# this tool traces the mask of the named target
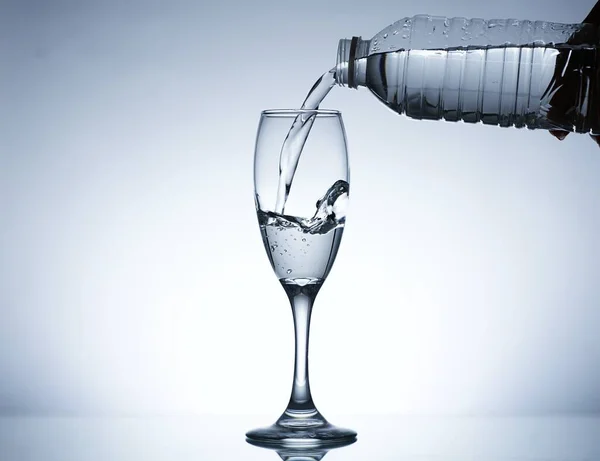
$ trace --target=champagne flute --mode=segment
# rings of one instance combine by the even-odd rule
[[[341,115],[337,110],[268,110],[262,112],[256,141],[254,163],[255,201],[263,243],[273,269],[291,302],[295,331],[295,362],[292,392],[287,408],[276,422],[271,426],[250,431],[246,434],[248,441],[254,444],[293,447],[329,447],[345,445],[356,440],[356,432],[334,426],[327,421],[316,408],[311,395],[308,374],[308,343],[311,312],[315,298],[330,271],[336,256],[344,229],[349,185],[349,174],[346,137]]]

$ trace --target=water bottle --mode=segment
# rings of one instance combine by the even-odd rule
[[[598,27],[591,24],[562,24],[537,21],[464,19],[420,15],[400,20],[381,31],[369,41],[357,37],[340,40],[335,74],[336,84],[352,88],[366,87],[382,102],[395,112],[417,119],[477,122],[504,127],[510,126],[584,133],[600,134],[600,85],[598,55],[599,36]]]

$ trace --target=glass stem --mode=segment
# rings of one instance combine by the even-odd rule
[[[283,285],[290,300],[293,314],[295,334],[295,358],[294,377],[291,398],[285,413],[289,416],[294,417],[313,417],[318,413],[313,402],[310,390],[308,367],[308,356],[310,321],[313,303],[321,284],[310,284],[303,287],[292,285]]]

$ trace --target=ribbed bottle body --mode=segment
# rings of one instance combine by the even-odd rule
[[[366,86],[393,111],[417,119],[479,122],[492,125],[550,129],[600,134],[599,110],[600,88],[598,57],[598,28],[588,24],[565,25],[539,21],[493,20],[417,16],[401,20],[384,29],[370,40],[356,38],[340,41],[336,71],[337,84],[353,87]]]

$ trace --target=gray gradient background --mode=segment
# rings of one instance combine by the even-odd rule
[[[593,1],[351,1],[102,1],[88,2],[4,0],[0,4],[0,413],[50,414],[278,413],[287,400],[292,372],[292,321],[285,296],[273,276],[261,243],[253,209],[252,154],[259,110],[271,107],[296,107],[318,75],[334,64],[338,39],[358,35],[368,38],[396,19],[419,14],[580,22]],[[311,379],[317,404],[325,414],[366,413],[544,414],[562,412],[600,413],[600,240],[600,150],[585,136],[569,136],[562,144],[544,132],[433,122],[416,122],[390,113],[367,92],[335,88],[324,106],[343,110],[350,147],[352,174],[352,208],[338,261],[318,299],[312,322]]]

